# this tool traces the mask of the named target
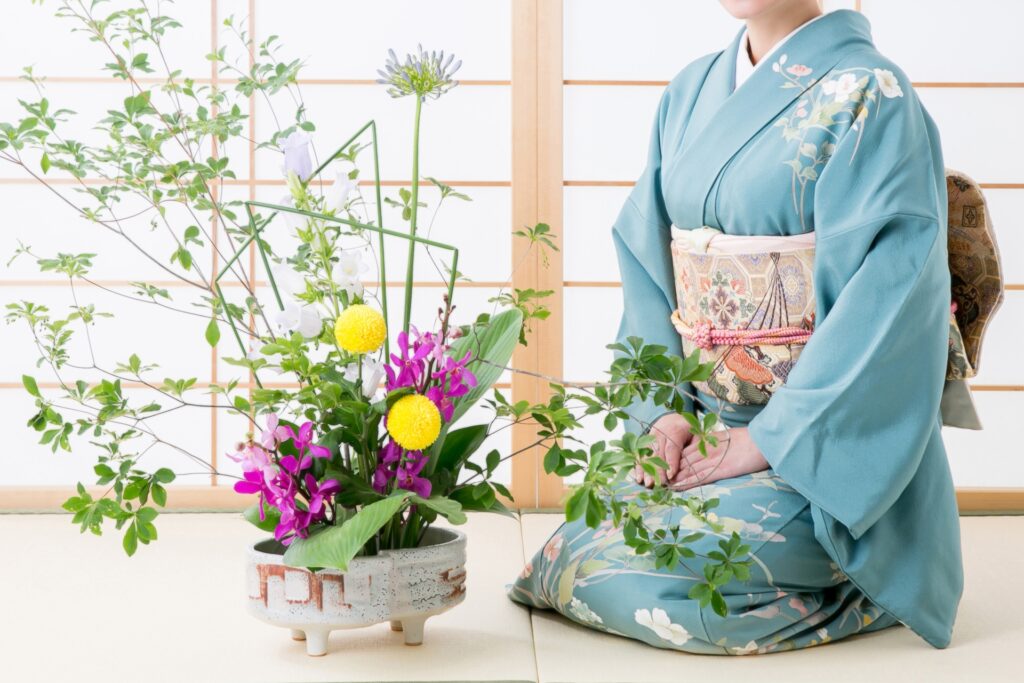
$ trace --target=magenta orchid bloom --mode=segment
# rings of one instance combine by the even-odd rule
[[[396,442],[389,440],[387,444],[378,451],[378,464],[373,476],[373,480],[372,484],[375,490],[379,493],[384,493],[389,482],[395,477],[395,473],[402,456],[402,449]]]
[[[388,380],[386,387],[388,391],[405,387],[416,386],[421,380],[425,372],[426,360],[433,350],[435,343],[431,334],[421,335],[413,327],[413,331],[417,336],[410,346],[409,334],[403,331],[398,334],[397,345],[401,354],[391,353],[391,361],[395,368],[386,365],[385,370]]]
[[[279,425],[279,417],[274,413],[269,413],[266,419],[266,429],[262,431],[261,440],[263,447],[269,450],[275,450],[279,444],[289,437],[291,430],[284,426]]]
[[[395,487],[411,491],[423,497],[429,497],[432,490],[432,484],[429,479],[419,476],[427,462],[428,458],[422,451],[410,451],[405,453],[403,459],[403,450],[395,441],[390,441],[378,452],[378,464],[373,477],[373,487],[379,493],[385,493],[390,482],[395,481]]]
[[[312,443],[313,439],[313,423],[308,421],[299,428],[298,434],[289,427],[285,427],[289,436],[298,452],[303,456],[308,449],[310,456],[324,458],[330,457],[331,453],[328,448]]]
[[[309,514],[312,520],[320,517],[324,510],[325,503],[329,497],[341,490],[341,485],[337,480],[331,479],[318,484],[316,480],[311,474],[306,474],[305,481],[309,496]]]
[[[396,473],[396,484],[399,488],[411,491],[422,498],[429,498],[432,488],[432,484],[429,479],[419,476],[428,459],[420,451],[416,457],[411,452],[401,464]]]
[[[450,421],[454,413],[454,405],[449,396],[445,394],[443,388],[435,386],[427,390],[424,395],[434,403],[440,412],[444,421]]]
[[[309,468],[312,464],[312,456],[308,455],[302,456],[301,461],[290,454],[280,459],[280,466],[290,474],[297,475],[301,472]]]
[[[270,454],[265,450],[259,446],[251,444],[240,444],[235,454],[227,454],[228,458],[238,463],[244,472],[260,471],[273,473],[273,468]]]

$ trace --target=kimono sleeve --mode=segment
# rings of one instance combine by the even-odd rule
[[[814,270],[817,326],[787,380],[748,426],[749,434],[779,476],[859,538],[893,505],[915,474],[938,422],[947,355],[950,284],[946,243],[946,214],[944,174],[937,130],[903,76],[904,93],[887,95],[875,87],[866,118],[859,119],[841,138],[815,185],[814,222],[817,238]]]
[[[647,164],[616,219],[612,231],[622,281],[623,313],[616,338],[617,342],[624,344],[629,336],[641,337],[645,343],[666,346],[669,353],[683,356],[681,340],[670,321],[671,312],[677,307],[670,248],[671,226],[662,193],[661,173],[662,167],[662,131],[671,96],[667,89],[660,101],[650,140]],[[645,401],[638,400],[626,410],[633,418],[628,425],[631,431],[644,432],[653,421],[670,411],[649,399]],[[693,400],[688,395],[685,399],[687,412],[693,412]],[[692,386],[688,381],[679,390],[692,395]]]

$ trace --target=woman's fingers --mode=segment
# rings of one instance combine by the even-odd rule
[[[710,458],[684,467],[676,477],[676,481],[680,481],[687,478],[696,477],[706,477],[710,473],[715,471],[721,469],[723,463],[720,458]]]
[[[664,448],[664,459],[668,465],[668,469],[665,473],[664,478],[664,482],[671,481],[679,472],[682,459],[682,452],[685,445],[677,439],[671,440],[667,439]]]

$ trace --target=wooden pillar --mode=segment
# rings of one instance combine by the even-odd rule
[[[546,222],[556,235],[556,244],[561,245],[562,213],[562,0],[512,0],[512,227],[513,231]],[[562,251],[549,252],[546,266],[536,248],[530,254],[525,240],[513,237],[513,287],[554,291],[545,303],[552,313],[545,321],[533,321],[527,347],[517,349],[513,359],[515,367],[553,377],[561,377],[563,368],[562,329]],[[562,493],[561,479],[543,472],[543,449],[535,447],[516,456],[512,462],[512,492],[520,508],[554,507],[559,504]],[[547,381],[516,373],[512,379],[512,400],[542,401],[548,394]],[[512,447],[514,451],[527,447],[537,439],[535,429],[518,424],[513,430]]]

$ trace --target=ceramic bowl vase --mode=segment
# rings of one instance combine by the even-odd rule
[[[324,569],[316,571],[286,566],[283,561],[283,547],[274,540],[261,541],[251,547],[248,554],[247,577],[249,612],[265,622],[291,630],[293,639],[305,641],[308,656],[326,655],[329,633],[334,630],[362,627],[388,621],[394,631],[404,631],[405,645],[421,645],[426,618],[447,611],[464,600],[465,592],[466,535],[458,530],[431,527],[427,531],[419,548],[386,550],[375,556],[354,558],[346,571]]]

